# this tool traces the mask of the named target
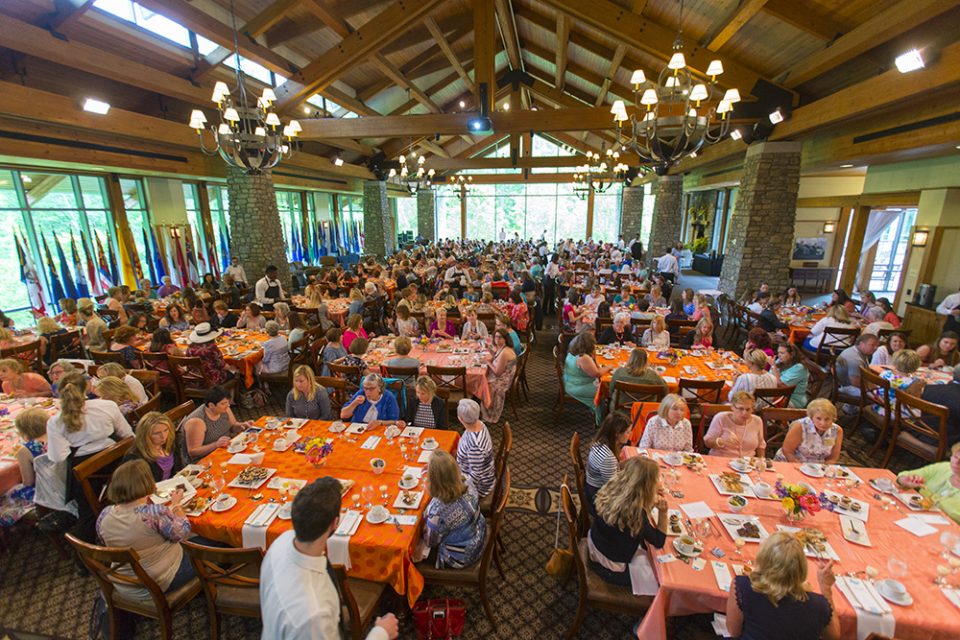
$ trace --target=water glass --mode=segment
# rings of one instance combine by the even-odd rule
[[[359,510],[361,505],[361,498],[359,493],[353,493],[351,496],[352,503],[355,510]]]
[[[888,560],[887,567],[892,577],[899,580],[907,575],[908,569],[908,563],[902,559],[892,556]]]
[[[372,485],[365,485],[361,491],[364,505],[367,510],[371,509],[373,505],[373,501],[376,494],[374,489]]]

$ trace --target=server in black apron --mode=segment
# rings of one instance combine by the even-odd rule
[[[271,265],[266,268],[265,276],[258,281],[255,286],[255,300],[264,310],[272,310],[274,303],[286,299],[286,296],[282,289],[282,285],[277,278],[278,270],[276,266]]]

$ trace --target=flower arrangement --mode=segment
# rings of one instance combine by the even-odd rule
[[[420,338],[419,342],[421,346],[426,347],[429,343],[429,338],[425,335],[424,335]]]
[[[777,481],[774,490],[776,495],[781,499],[781,503],[788,517],[799,520],[808,515],[812,515],[824,509],[832,510],[832,505],[824,493],[817,494],[802,486]]]
[[[333,438],[315,437],[308,440],[305,445],[305,455],[307,462],[316,467],[323,466],[328,456],[333,452]]]

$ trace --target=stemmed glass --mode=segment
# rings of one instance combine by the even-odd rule
[[[907,575],[908,567],[908,563],[902,559],[892,556],[888,559],[887,568],[892,577],[899,580]]]
[[[373,505],[373,501],[375,496],[375,491],[372,485],[365,485],[361,491],[362,496],[364,505],[367,510],[371,509]]]
[[[960,547],[960,536],[949,531],[945,531],[941,533],[939,540],[944,547],[944,550],[940,553],[940,557],[945,560],[950,560],[953,556],[952,552]]]
[[[738,557],[742,562],[743,556],[744,558],[742,550],[746,543],[744,539],[740,537],[734,538],[735,550]]]
[[[383,501],[384,506],[387,506],[389,499],[389,486],[386,484],[382,484],[379,486],[380,496]]]
[[[214,499],[218,500],[226,484],[226,478],[222,475],[213,475],[210,481],[210,485],[214,493]]]

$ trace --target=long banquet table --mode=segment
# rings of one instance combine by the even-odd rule
[[[772,485],[780,478],[789,483],[807,482],[818,491],[826,489],[867,503],[867,522],[861,522],[872,546],[864,546],[845,540],[837,512],[824,511],[807,517],[799,523],[788,521],[778,499],[759,499],[751,496],[741,514],[755,516],[769,533],[776,532],[778,525],[815,528],[821,531],[839,559],[833,568],[836,575],[865,571],[868,565],[879,571],[878,580],[891,577],[887,561],[894,556],[907,564],[907,576],[900,578],[914,599],[911,606],[890,605],[895,621],[895,637],[906,640],[917,639],[934,640],[960,637],[960,613],[933,582],[939,566],[947,563],[937,555],[944,550],[939,540],[942,531],[960,534],[960,527],[944,516],[947,523],[934,525],[936,533],[919,538],[894,523],[911,515],[944,515],[937,512],[914,511],[888,494],[883,502],[874,497],[881,495],[867,483],[873,478],[894,479],[894,475],[886,469],[854,467],[846,468],[864,482],[856,487],[845,486],[849,481],[807,477],[799,470],[800,464],[775,462],[771,471],[750,474]],[[743,549],[743,558],[739,558],[732,539],[716,515],[709,517],[712,533],[703,537],[703,558],[708,564],[700,572],[684,561],[661,563],[655,558],[669,553],[679,557],[669,538],[663,550],[651,550],[651,558],[660,588],[638,629],[638,638],[667,638],[666,617],[725,611],[727,594],[719,589],[710,563],[718,560],[710,551],[717,547],[726,554],[718,562],[741,565],[756,558],[758,543],[748,542]],[[682,498],[668,497],[671,509],[679,509],[680,505],[703,501],[717,514],[729,514],[728,497],[720,494],[708,476],[730,470],[730,458],[703,455],[705,465],[701,471],[683,467],[670,467],[661,458],[661,452],[625,447],[623,456],[651,455],[660,461],[662,481],[671,482],[670,472],[676,472],[675,489],[682,492]],[[842,638],[857,638],[857,612],[835,586],[833,602],[840,619]],[[816,559],[810,558],[808,583],[816,590]],[[958,580],[954,574],[948,581],[956,587]]]
[[[4,494],[21,481],[19,466],[14,456],[21,445],[20,438],[14,426],[14,422],[18,414],[27,408],[36,407],[41,407],[51,416],[58,412],[59,408],[57,401],[52,398],[34,397],[17,398],[3,394],[0,398],[0,495]]]
[[[331,421],[309,421],[298,430],[303,438],[322,436],[334,438],[333,449],[322,466],[314,467],[292,448],[282,452],[273,450],[272,443],[284,430],[264,430],[259,436],[257,444],[265,454],[261,466],[277,470],[273,477],[311,481],[319,477],[328,476],[356,482],[343,496],[342,508],[352,507],[352,497],[369,484],[376,492],[375,503],[382,504],[379,486],[388,486],[388,507],[394,515],[398,511],[392,506],[400,492],[399,483],[405,465],[426,468],[416,460],[422,452],[419,446],[405,438],[395,438],[391,444],[384,436],[383,428],[375,429],[361,435],[333,434],[328,431]],[[386,583],[399,594],[406,594],[411,607],[423,590],[424,580],[411,561],[412,553],[420,537],[423,510],[430,499],[427,492],[416,509],[406,511],[419,517],[415,526],[404,525],[399,532],[392,523],[371,524],[364,520],[349,541],[349,553],[352,566],[348,573],[354,577]],[[265,485],[257,490],[226,487],[224,491],[238,498],[238,505],[218,514],[210,509],[191,519],[192,529],[200,535],[238,547],[243,546],[243,523],[261,503],[280,498],[280,492]],[[419,440],[431,437],[437,440],[441,449],[454,453],[459,438],[456,432],[444,430],[424,430]],[[210,474],[221,475],[224,464],[233,456],[226,449],[218,449],[206,457],[200,464],[210,464]],[[266,542],[268,546],[282,533],[292,528],[292,521],[275,518],[266,531]],[[381,458],[387,463],[381,475],[374,474],[370,463],[372,458]],[[243,469],[243,465],[226,465],[226,476],[228,483]],[[360,448],[370,435],[382,436],[374,450]],[[403,441],[410,447],[408,454],[412,461],[404,462],[400,446]],[[211,495],[210,488],[200,488],[199,495]],[[266,423],[266,417],[254,423],[262,428]],[[422,479],[416,490],[425,490]],[[258,493],[263,495],[260,501],[252,499]]]

